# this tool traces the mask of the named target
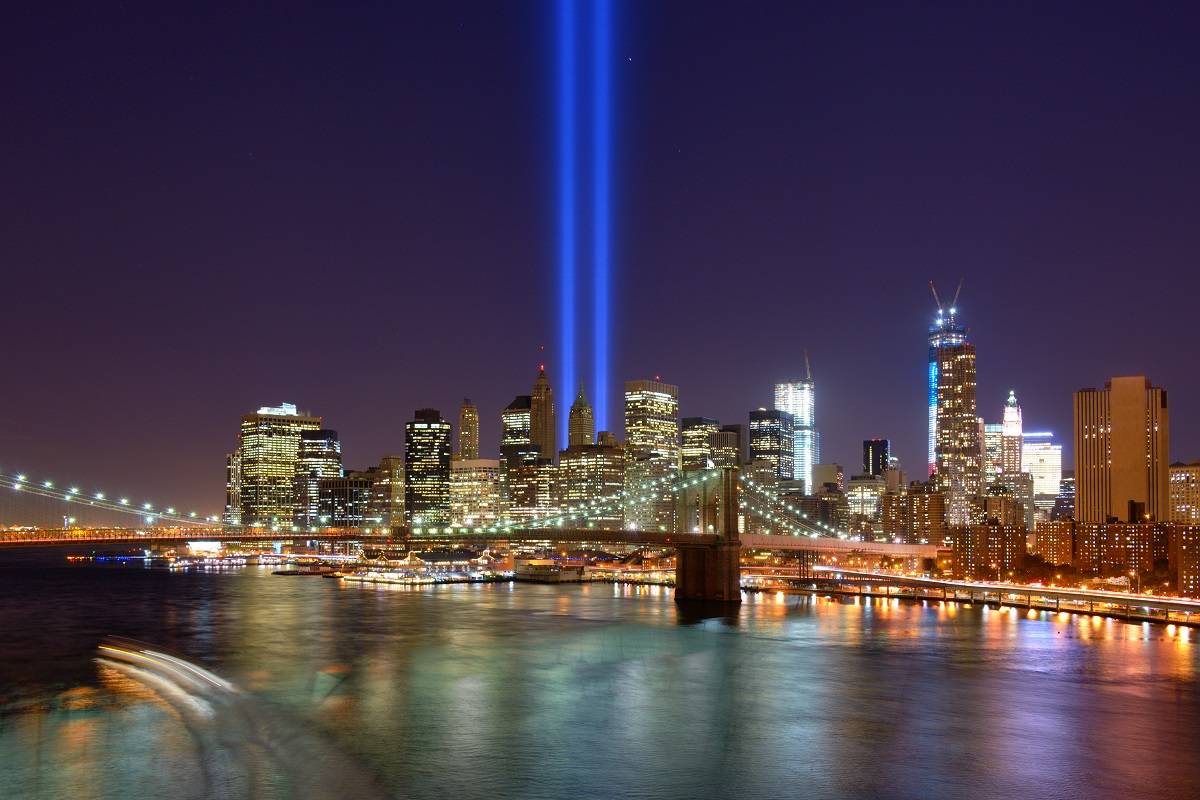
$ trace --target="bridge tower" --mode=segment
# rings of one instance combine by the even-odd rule
[[[698,522],[698,534],[685,530],[677,533],[676,602],[698,601],[740,603],[740,545],[738,523],[738,467],[722,467],[701,483],[694,494],[697,504],[696,514],[679,515],[680,519]],[[706,541],[688,542],[688,538],[705,534]],[[710,538],[714,532],[717,538],[715,544]]]

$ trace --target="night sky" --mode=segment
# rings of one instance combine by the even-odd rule
[[[416,407],[436,406],[454,420],[463,395],[480,405],[484,454],[497,453],[500,408],[529,389],[539,360],[556,363],[552,4],[484,1],[367,5],[348,11],[292,3],[251,10],[136,3],[34,4],[6,9],[0,71],[5,76],[0,128],[0,262],[3,278],[0,468],[217,512],[222,502],[223,455],[235,446],[239,414],[287,400],[320,415],[343,436],[346,466],[362,468],[403,449],[403,425]],[[1070,451],[1071,391],[1118,374],[1144,373],[1170,392],[1172,459],[1200,459],[1200,372],[1197,359],[1200,24],[1187,5],[1028,4],[1025,9],[852,9],[849,4],[618,2],[614,44],[614,391],[624,378],[659,376],[681,386],[681,413],[744,423],[748,409],[770,403],[773,381],[801,373],[807,347],[816,379],[824,456],[857,471],[863,437],[888,436],[912,477],[924,464],[926,331],[935,311],[927,281],[950,293],[966,277],[958,307],[978,346],[980,412],[995,420],[1010,387],[1023,401],[1027,429],[1053,429]],[[564,412],[572,388],[555,385]]]

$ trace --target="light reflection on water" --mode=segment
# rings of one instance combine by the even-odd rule
[[[995,797],[1200,796],[1196,631],[1072,614],[894,599],[750,593],[734,615],[705,618],[681,615],[669,590],[656,586],[463,584],[434,587],[347,585],[325,579],[272,577],[266,569],[205,576],[74,568],[6,570],[0,578],[0,626],[10,643],[0,664],[0,773],[16,797],[204,796],[202,732],[153,695],[96,670],[91,653],[103,634],[122,634],[172,648],[230,679],[379,778],[399,796],[464,798],[596,796],[687,797]],[[262,763],[253,784],[254,796],[285,796],[296,791]]]

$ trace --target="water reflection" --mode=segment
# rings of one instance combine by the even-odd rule
[[[127,677],[95,670],[90,651],[104,633],[116,632],[161,643],[216,671],[282,716],[328,739],[340,754],[402,796],[474,798],[517,796],[769,797],[799,792],[821,797],[1188,796],[1200,779],[1194,631],[1189,628],[1128,623],[1081,614],[886,598],[748,594],[740,609],[681,610],[663,588],[653,586],[464,584],[418,588],[277,577],[251,569],[223,575],[154,575],[76,570],[22,571],[0,580],[0,620],[23,658],[0,661],[4,713],[0,717],[0,771],[18,796],[47,797],[202,796],[197,722]],[[55,613],[35,622],[20,611],[29,597],[55,597]],[[265,796],[283,796],[265,759],[251,784]]]

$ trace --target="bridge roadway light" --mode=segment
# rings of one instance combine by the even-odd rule
[[[16,476],[16,480],[18,483],[23,482],[26,480],[26,476],[23,474],[19,474]]]

